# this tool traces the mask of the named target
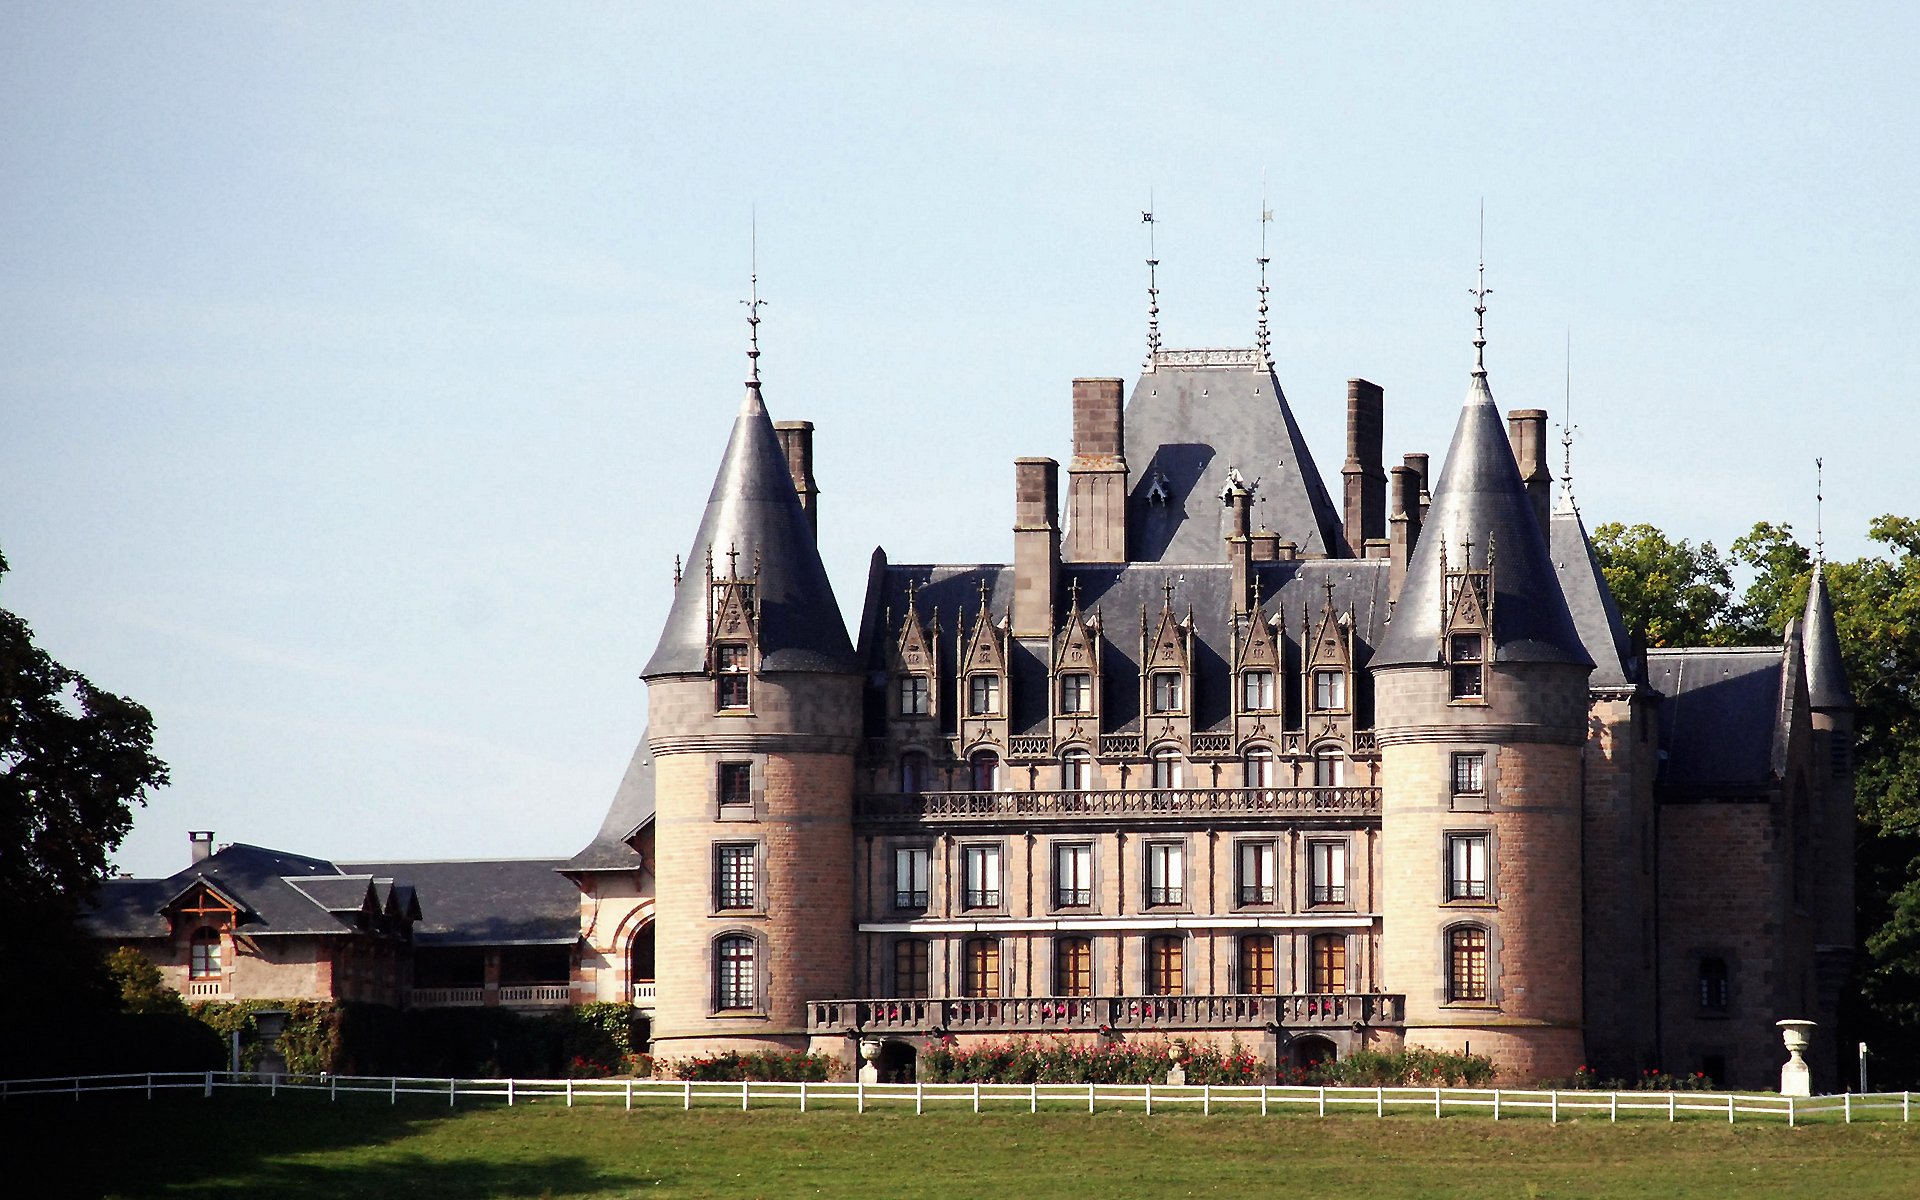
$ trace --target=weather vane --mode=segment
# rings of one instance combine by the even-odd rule
[[[1816,456],[1816,559],[1824,562],[1823,512],[1824,489],[1823,476],[1823,458]]]
[[[750,339],[748,355],[750,362],[750,385],[759,383],[758,366],[759,350],[757,340],[757,327],[761,320],[757,311],[766,304],[757,295],[757,210],[750,210],[750,298],[740,302],[750,310],[748,319]]]
[[[1267,184],[1266,173],[1263,168],[1260,220],[1261,247],[1257,261],[1259,268],[1257,340],[1257,347],[1263,361],[1270,366],[1272,362],[1270,344],[1267,269],[1270,260],[1267,249],[1267,226],[1273,222],[1273,213],[1267,202]]]
[[[1485,299],[1492,292],[1485,285],[1484,226],[1484,198],[1480,206],[1479,234],[1480,248],[1477,286],[1469,291],[1477,299],[1474,311],[1476,315],[1475,358],[1474,374],[1484,376],[1486,372],[1484,361],[1484,349],[1486,342],[1484,328],[1484,317],[1487,310]]]
[[[1158,328],[1157,277],[1158,260],[1155,245],[1155,216],[1152,210],[1153,204],[1152,193],[1150,188],[1149,208],[1141,212],[1141,221],[1148,226],[1149,242],[1149,255],[1145,264],[1149,266],[1149,316],[1147,342],[1148,348],[1148,366],[1152,365],[1153,359],[1160,349],[1160,336]]]

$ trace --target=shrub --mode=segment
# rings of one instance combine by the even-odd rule
[[[1332,1086],[1360,1086],[1375,1087],[1408,1086],[1423,1087],[1446,1086],[1483,1087],[1491,1083],[1498,1070],[1488,1056],[1412,1048],[1393,1052],[1358,1050],[1344,1059],[1317,1064],[1300,1078],[1287,1081]]]
[[[144,1014],[161,1013],[185,1016],[189,1011],[180,993],[168,985],[161,970],[137,950],[130,947],[118,947],[106,957],[106,970],[120,999],[122,1012]]]
[[[729,1051],[715,1055],[670,1061],[666,1066],[673,1078],[697,1081],[826,1081],[839,1067],[839,1061],[826,1055],[797,1052],[763,1051],[744,1053]]]
[[[1171,1064],[1171,1042],[1089,1044],[1058,1037],[1042,1041],[1019,1038],[959,1050],[951,1039],[937,1039],[919,1056],[918,1077],[928,1082],[1140,1084],[1164,1082]],[[1235,1041],[1225,1052],[1208,1045],[1194,1048],[1184,1058],[1188,1082],[1196,1084],[1253,1084],[1265,1078],[1265,1064]]]

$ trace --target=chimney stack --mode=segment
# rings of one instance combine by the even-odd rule
[[[1061,541],[1058,523],[1058,463],[1052,458],[1016,458],[1016,508],[1014,530],[1014,594],[1012,608],[1012,633],[1015,638],[1051,638],[1053,631],[1054,597],[1061,559]]]
[[[1236,616],[1250,611],[1251,587],[1251,562],[1253,555],[1253,542],[1250,526],[1250,509],[1253,493],[1244,483],[1235,478],[1229,484],[1226,499],[1230,512],[1230,532],[1227,538],[1227,553],[1232,575],[1232,610]]]
[[[782,421],[774,423],[774,430],[787,464],[802,507],[817,537],[818,522],[817,505],[818,489],[812,472],[814,424],[808,421]]]
[[[1414,471],[1418,478],[1418,502],[1417,507],[1418,523],[1423,525],[1431,503],[1431,495],[1428,454],[1421,452],[1403,455],[1403,464]],[[1409,506],[1410,515],[1414,506]]]
[[[1543,536],[1548,533],[1551,508],[1551,475],[1548,467],[1546,439],[1547,412],[1539,409],[1511,410],[1508,416],[1510,442],[1522,481],[1526,489]]]
[[[192,852],[191,863],[197,864],[209,858],[213,853],[214,831],[190,831],[189,835]]]
[[[1393,467],[1390,494],[1389,602],[1397,600],[1401,584],[1419,537],[1421,525],[1421,480],[1419,472],[1412,466]]]
[[[1079,378],[1072,382],[1072,421],[1073,453],[1069,465],[1069,489],[1065,559],[1074,562],[1126,562],[1125,530],[1126,472],[1123,419],[1123,380],[1116,378]]]
[[[1366,555],[1366,543],[1386,537],[1386,477],[1383,467],[1383,389],[1365,379],[1349,379],[1347,403],[1347,458],[1343,468],[1345,537],[1355,558]]]

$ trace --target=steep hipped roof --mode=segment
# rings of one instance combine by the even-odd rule
[[[854,670],[854,654],[815,542],[815,534],[795,491],[789,469],[763,404],[758,383],[750,381],[688,558],[687,574],[678,587],[657,648],[642,674],[647,677],[705,670],[708,598],[704,588],[704,566],[710,554],[723,574],[730,560],[743,578],[758,568],[759,644],[762,670],[844,672]]]
[[[1557,506],[1550,521],[1550,548],[1563,596],[1586,651],[1596,665],[1589,679],[1590,687],[1632,687],[1634,673],[1630,666],[1631,650],[1625,627],[1577,509],[1566,503]]]
[[[351,931],[331,907],[342,871],[329,861],[237,842],[157,884],[152,880],[110,880],[103,884],[97,903],[84,921],[90,932],[103,937],[165,937],[170,927],[160,911],[201,880],[242,907],[242,927],[249,936],[304,934],[341,934]],[[370,881],[364,877],[345,886],[364,895]],[[328,881],[317,885],[325,899],[317,899],[302,887],[314,887],[317,880]]]
[[[654,814],[654,774],[647,730],[643,729],[638,745],[631,758],[601,827],[591,842],[565,863],[563,870],[570,872],[620,871],[638,869],[642,864],[641,858],[628,841]]]
[[[1249,482],[1259,481],[1251,520],[1296,543],[1305,555],[1341,555],[1347,553],[1339,514],[1328,494],[1278,382],[1258,350],[1232,351],[1168,351],[1155,353],[1154,368],[1141,376],[1124,411],[1123,426],[1128,469],[1127,554],[1133,562],[1216,563],[1224,561],[1229,514],[1220,497],[1232,466]]]
[[[1824,578],[1824,561],[1816,560],[1803,621],[1805,663],[1810,705],[1815,710],[1850,709],[1854,703],[1842,658],[1832,604]]]
[[[1662,755],[1657,781],[1663,786],[1707,790],[1718,788],[1746,791],[1766,787],[1776,774],[1776,764],[1785,736],[1780,714],[1785,649],[1775,647],[1654,649],[1648,652],[1648,684],[1666,699],[1656,709]]]
[[[1370,664],[1375,667],[1431,664],[1439,659],[1446,582],[1442,562],[1442,546],[1452,569],[1463,567],[1467,540],[1471,539],[1474,567],[1484,566],[1490,546],[1493,554],[1493,637],[1498,661],[1592,663],[1562,593],[1547,542],[1520,478],[1511,447],[1483,369],[1475,369],[1453,439],[1386,635]]]
[[[427,898],[425,919],[414,927],[414,941],[423,946],[570,944],[579,938],[580,890],[558,872],[566,864],[560,859],[486,859],[376,863],[341,863],[343,869],[402,880]]]

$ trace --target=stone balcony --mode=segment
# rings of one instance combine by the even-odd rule
[[[1235,1031],[1398,1027],[1403,1021],[1404,997],[1386,994],[1293,994],[1285,995],[1211,995],[1030,998],[859,999],[809,1002],[808,1031],[816,1034],[1039,1033],[1220,1030]]]
[[[855,800],[855,821],[880,824],[922,824],[1010,822],[1031,823],[1121,819],[1176,822],[1204,818],[1292,817],[1378,818],[1381,807],[1380,787],[1341,786],[1335,787],[1197,788],[1097,790],[978,791],[932,791],[910,794],[861,794]]]

